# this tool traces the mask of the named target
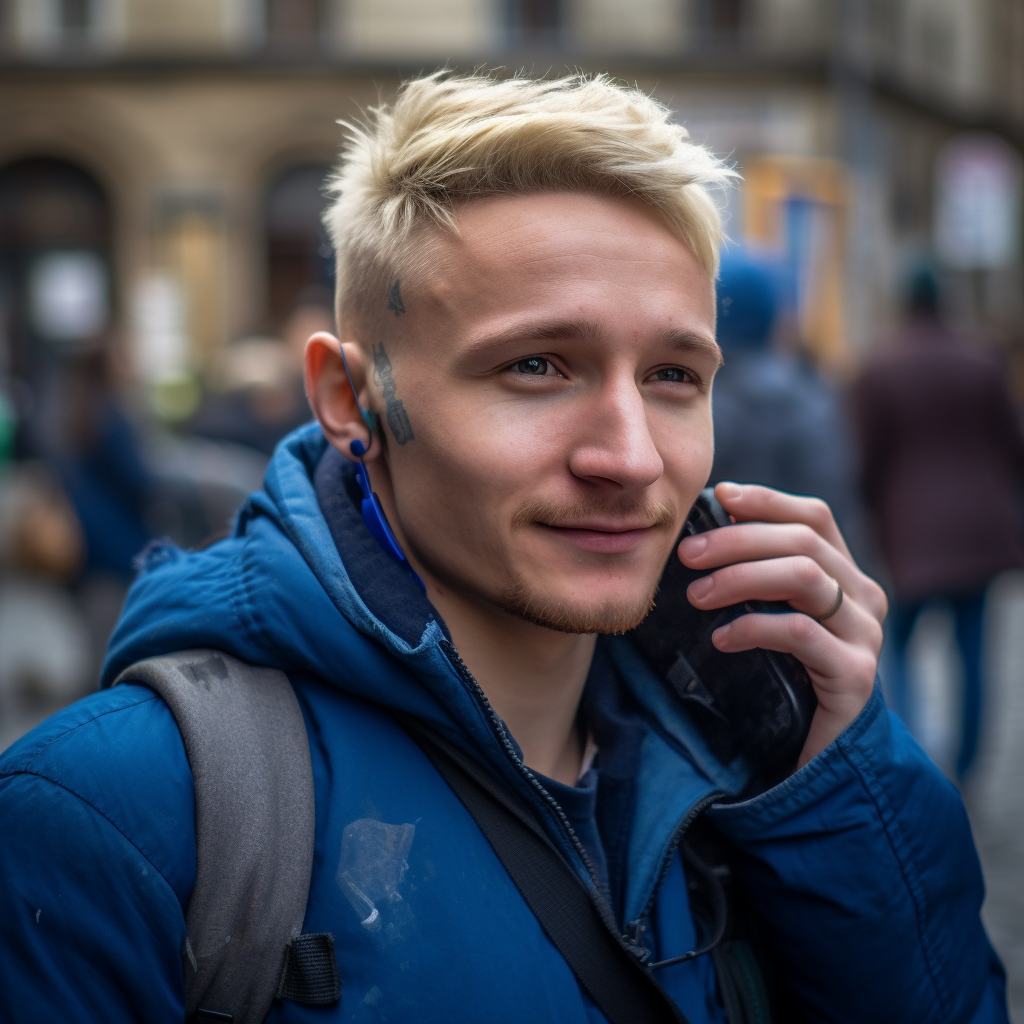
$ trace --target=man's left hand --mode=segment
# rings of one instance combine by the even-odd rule
[[[744,615],[713,632],[712,643],[724,653],[760,648],[790,653],[805,665],[816,691],[818,706],[796,768],[801,767],[831,743],[861,712],[873,692],[887,603],[883,589],[859,569],[852,558],[827,504],[819,499],[786,494],[763,486],[719,483],[715,495],[736,524],[686,538],[678,548],[683,564],[695,569],[717,569],[688,587],[688,598],[697,609],[716,609],[750,600],[785,601],[794,609],[792,613]],[[842,589],[841,605],[830,615],[839,593]]]

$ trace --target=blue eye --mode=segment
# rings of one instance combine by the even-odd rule
[[[670,382],[679,383],[692,383],[694,379],[692,375],[687,371],[676,367],[667,367],[657,371],[652,375],[653,379]]]
[[[541,357],[530,357],[521,360],[515,364],[514,368],[517,372],[529,375],[545,375],[549,367],[549,361]]]

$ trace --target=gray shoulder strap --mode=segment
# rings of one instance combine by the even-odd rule
[[[186,991],[186,1021],[202,1010],[215,1011],[200,1018],[230,1020],[237,1024],[256,1024],[265,1018],[282,980],[286,948],[301,933],[310,882],[314,839],[314,794],[307,734],[295,693],[283,672],[247,664],[214,649],[196,649],[141,661],[123,671],[114,683],[138,682],[156,691],[170,708],[181,732],[194,779],[196,806],[197,870],[195,887],[186,913],[187,937],[183,957]]]

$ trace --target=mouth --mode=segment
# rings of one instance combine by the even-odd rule
[[[537,521],[536,526],[556,536],[560,539],[583,551],[600,554],[621,554],[634,552],[658,527],[652,524],[616,523],[597,521],[589,521],[580,523],[554,525]]]

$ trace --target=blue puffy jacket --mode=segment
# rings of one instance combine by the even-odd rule
[[[461,804],[390,713],[395,709],[417,716],[475,757],[524,798],[588,885],[595,884],[560,813],[466,670],[420,589],[374,545],[349,497],[353,482],[314,425],[289,437],[271,461],[264,488],[245,504],[232,537],[198,553],[157,548],[133,588],[104,670],[105,685],[135,660],[184,648],[212,647],[289,673],[308,727],[316,800],[315,855],[304,931],[334,933],[343,987],[340,1004],[325,1009],[278,1000],[269,1021],[384,1021],[584,1024],[604,1019],[580,988]],[[744,784],[740,769],[714,761],[684,713],[621,638],[602,638],[596,663],[614,683],[616,707],[605,711],[605,725],[619,714],[629,750],[601,759],[603,832],[608,887],[620,924],[662,960],[692,949],[696,938],[678,846],[680,824],[701,804],[736,850],[736,867],[802,1020],[852,1022],[1006,1022],[1003,973],[978,920],[984,886],[959,796],[875,697],[841,737],[791,778],[755,799],[729,802]],[[180,737],[166,705],[142,686],[122,685],[96,693],[48,720],[0,757],[0,1021],[181,1022],[185,915],[195,876],[194,786]],[[661,970],[659,979],[693,1024],[724,1021],[713,965],[704,957]],[[352,881],[379,912],[372,928]]]

